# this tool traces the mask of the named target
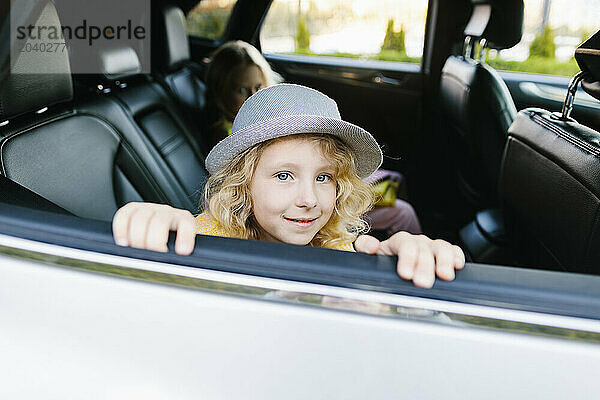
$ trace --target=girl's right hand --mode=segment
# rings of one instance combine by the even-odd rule
[[[112,225],[114,241],[118,245],[164,252],[168,251],[167,244],[169,232],[176,231],[175,252],[182,255],[190,255],[194,248],[197,228],[195,218],[189,211],[174,208],[167,205],[138,202],[133,202],[127,204],[119,209],[114,216]]]

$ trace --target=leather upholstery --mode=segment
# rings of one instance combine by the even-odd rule
[[[520,42],[523,32],[524,4],[523,0],[495,0],[490,2],[492,7],[491,16],[486,28],[482,36],[483,38],[487,39],[487,47],[494,49],[505,49],[513,47]]]
[[[73,95],[69,60],[67,52],[60,51],[52,52],[24,51],[19,53],[18,57],[12,66],[11,72],[0,84],[0,121],[7,120],[30,111],[35,111],[71,99]],[[45,26],[61,26],[54,6],[50,1],[43,10],[36,23]],[[48,31],[42,31],[42,37],[35,42],[57,42],[43,37]],[[30,39],[28,44],[35,44]]]
[[[106,48],[99,51],[99,59],[101,71],[107,79],[113,80],[137,74],[141,72],[141,63],[134,49],[130,47],[119,47],[115,48]]]
[[[59,207],[53,203],[24,187],[5,177],[0,175],[0,203],[4,204],[8,204],[40,210],[63,214],[71,214]]]
[[[458,173],[457,182],[464,196],[476,210],[492,206],[497,202],[497,183],[502,153],[506,139],[506,133],[517,112],[508,89],[496,71],[485,64],[472,60],[453,56],[448,59],[442,71],[441,86],[441,103],[447,122],[448,134],[452,135],[452,149]]]
[[[25,115],[11,119],[9,124],[0,129],[0,158],[3,175],[76,215],[103,220],[110,220],[117,208],[130,201],[149,201],[171,204],[178,207],[197,211],[196,191],[201,192],[205,175],[202,158],[188,140],[190,135],[186,132],[173,104],[159,85],[144,80],[128,87],[118,84],[119,95],[81,95],[73,102],[62,102],[51,107],[42,114],[35,113],[36,107],[21,108]],[[110,76],[125,76],[132,61],[123,59],[120,52],[119,60],[127,62],[117,63]],[[41,78],[37,84],[46,90],[45,80]],[[72,92],[71,79],[68,75],[68,91]],[[13,94],[9,91],[5,94],[9,100]],[[7,87],[3,80],[0,86]]]
[[[179,64],[190,59],[190,51],[185,22],[185,16],[182,10],[178,6],[168,4],[160,8],[153,22],[153,41],[159,45],[153,47],[153,65],[162,70],[171,70],[179,67]]]
[[[553,266],[570,271],[599,273],[600,252],[600,133],[572,121],[561,121],[546,110],[531,108],[520,112],[510,129],[500,179],[500,192],[508,227],[515,239],[521,241],[528,237],[545,253]],[[536,250],[531,248],[530,253]]]
[[[203,67],[190,59],[188,38],[185,28],[185,21],[182,10],[175,5],[166,4],[162,7],[160,12],[154,14],[153,27],[153,42],[156,46],[153,50],[153,72],[159,82],[166,90],[177,105],[181,116],[194,137],[194,141],[201,147],[203,152],[207,154],[210,149],[206,148],[202,136],[204,113],[206,102],[206,87],[201,78],[204,74]]]
[[[121,85],[114,85],[114,91],[104,98],[118,103],[125,109],[134,123],[135,131],[128,140],[136,150],[151,152],[153,160],[159,160],[162,166],[162,173],[170,178],[161,185],[165,187],[172,183],[168,191],[169,203],[177,207],[187,209],[193,212],[198,212],[199,199],[208,175],[204,167],[203,153],[197,143],[193,132],[181,116],[181,110],[160,84],[136,75],[136,71],[131,66],[140,64],[135,51],[120,48],[115,51],[104,51],[98,55],[105,63],[114,66],[111,74],[104,74],[105,78],[111,76],[118,77]],[[139,143],[138,137],[142,137],[144,143]],[[105,86],[113,84],[109,81]],[[129,130],[125,127],[120,129]]]
[[[484,37],[487,41],[487,47],[495,49],[506,49],[514,46],[520,42],[522,36],[523,30],[524,5],[523,0],[472,0],[473,5],[473,9],[471,17],[464,31],[464,35],[479,39]]]
[[[184,107],[183,111],[187,113],[191,121],[195,121],[202,112],[206,105],[206,86],[199,78],[199,73],[190,65],[185,65],[180,69],[164,75],[162,79],[164,83],[171,93],[174,98]]]
[[[456,184],[466,205],[466,217],[474,216],[476,211],[497,206],[497,184],[501,159],[508,129],[516,114],[516,109],[508,88],[496,71],[484,63],[465,57],[450,56],[443,67],[440,82],[440,91],[441,105],[445,121],[442,125],[451,139],[451,153],[455,162],[453,168],[456,173]],[[523,0],[472,0],[473,8],[472,15],[465,29],[465,35],[478,39],[486,38],[489,46],[497,49],[510,47],[519,42],[522,34],[523,10]]]
[[[105,220],[110,220],[118,206],[113,191],[113,177],[110,172],[119,150],[120,141],[118,135],[103,122],[89,116],[72,115],[36,128],[29,132],[11,137],[3,143],[2,152],[4,172],[7,177],[34,191],[40,195],[60,205],[76,215]],[[100,180],[96,174],[106,174]]]
[[[130,116],[135,123],[136,132],[134,136],[141,136],[145,142],[143,148],[154,154],[152,158],[158,161],[162,166],[162,173],[169,177],[168,182],[172,182],[169,199],[169,204],[195,212],[198,212],[198,203],[208,176],[207,172],[204,167],[204,157],[191,132],[179,114],[177,107],[161,86],[151,81],[139,84],[130,84],[123,90],[114,91],[113,95],[127,109]]]

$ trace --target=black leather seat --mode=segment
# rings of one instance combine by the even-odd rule
[[[177,5],[166,4],[157,8],[153,15],[153,36],[152,71],[158,82],[164,87],[178,107],[179,113],[188,126],[188,128],[205,154],[210,150],[205,147],[202,135],[203,125],[203,113],[206,103],[206,87],[202,80],[205,72],[203,66],[191,60],[189,42],[185,26],[185,17],[183,12]]]
[[[103,74],[96,83],[102,85],[105,89],[101,97],[118,104],[125,110],[130,119],[130,125],[134,125],[131,141],[137,143],[134,148],[149,152],[160,167],[167,180],[164,185],[169,187],[169,195],[168,204],[197,213],[199,202],[208,174],[204,167],[204,156],[189,125],[185,120],[180,107],[159,83],[154,81],[152,77],[139,75],[140,63],[134,50],[127,47],[109,48],[97,53]]]
[[[442,72],[440,92],[444,118],[443,128],[450,131],[452,147],[449,151],[456,162],[456,183],[471,215],[476,211],[497,205],[497,186],[500,164],[508,130],[516,115],[516,108],[506,85],[496,71],[483,62],[471,58],[478,41],[486,47],[499,50],[511,47],[518,43],[522,37],[523,0],[473,0],[473,10],[471,18],[465,30],[465,55],[448,57]]]
[[[524,263],[565,270],[600,274],[600,169],[600,133],[569,118],[569,101],[562,114],[531,107],[520,112],[509,130],[509,135],[502,166],[500,181],[500,193],[508,230],[514,244],[520,247],[520,253],[525,255]],[[583,88],[600,101],[600,31],[590,39],[575,54],[582,71]],[[573,94],[577,87],[577,80],[572,83]]]
[[[174,176],[162,154],[151,145],[140,126],[153,126],[147,130],[157,135],[161,132],[153,127],[163,125],[162,98],[153,97],[153,103],[145,102],[131,114],[122,102],[99,96],[73,102],[73,89],[67,52],[45,53],[22,52],[13,66],[12,73],[0,81],[0,103],[4,106],[0,110],[1,158],[2,174],[75,215],[109,221],[117,208],[130,201],[151,201],[173,204],[181,207],[183,203],[195,209],[194,201]],[[46,26],[50,24],[60,26],[55,6],[50,2],[45,6],[41,18]],[[50,68],[59,73],[45,74]]]

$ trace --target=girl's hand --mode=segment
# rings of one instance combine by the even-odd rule
[[[176,231],[175,252],[182,255],[188,255],[192,253],[194,247],[197,227],[195,218],[189,211],[174,208],[167,205],[148,203],[131,202],[119,209],[114,216],[112,225],[115,244],[163,252],[168,252],[167,244],[169,232]]]
[[[360,235],[355,242],[356,251],[371,254],[398,255],[397,272],[403,279],[410,280],[418,287],[429,288],[433,286],[436,276],[444,280],[453,280],[455,276],[455,269],[463,269],[465,261],[464,254],[460,248],[443,240],[433,240],[423,235],[415,235],[405,232],[398,232],[386,240],[381,242],[374,237],[367,235]]]

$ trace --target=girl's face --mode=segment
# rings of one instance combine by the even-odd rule
[[[246,99],[255,93],[266,85],[262,72],[258,66],[254,65],[244,65],[235,68],[232,72],[230,81],[225,90],[223,98],[224,113],[229,120],[233,120],[242,105]]]
[[[333,166],[323,155],[317,142],[299,138],[287,138],[268,145],[263,151],[255,170],[250,186],[254,216],[262,230],[260,239],[300,245],[308,244],[331,217],[335,206],[336,196],[335,170]]]

